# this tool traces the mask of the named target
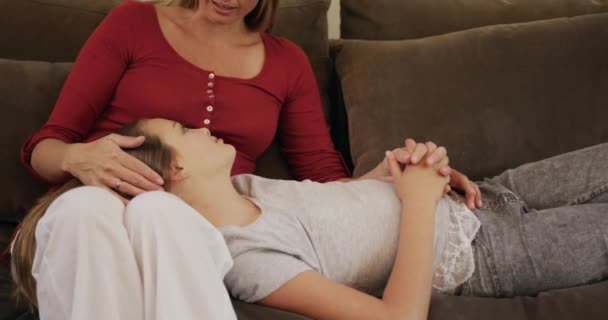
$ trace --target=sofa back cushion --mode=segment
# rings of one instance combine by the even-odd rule
[[[381,161],[384,151],[402,144],[405,137],[412,137],[420,141],[433,140],[448,148],[452,166],[475,178],[494,175],[521,164],[590,145],[608,141],[608,58],[608,13],[516,24],[491,26],[414,40],[390,41],[344,40],[337,54],[336,67],[341,82],[348,119],[351,151],[355,165],[354,176],[360,176]]]
[[[33,60],[60,62],[69,62],[74,60],[78,52],[88,37],[105,16],[110,9],[123,1],[120,0],[0,0],[0,40],[0,57],[8,59]]]
[[[341,34],[343,39],[395,40],[417,38],[489,25],[522,22],[595,13],[608,11],[608,1],[586,0],[470,0],[376,0],[372,1],[352,0],[341,0]]]
[[[29,208],[35,198],[43,193],[49,187],[34,179],[20,162],[19,151],[22,144],[28,135],[43,125],[47,118],[71,67],[71,63],[56,63],[12,60],[0,59],[0,95],[2,99],[0,103],[3,114],[0,120],[2,152],[0,154],[0,174],[3,178],[3,182],[0,186],[0,221],[14,221]]]
[[[71,63],[53,63],[41,61],[72,61],[90,34],[111,8],[123,0],[0,0],[0,38],[8,41],[0,41],[0,58],[6,58],[0,61],[0,106],[4,112],[1,140],[5,150],[0,157],[0,173],[5,179],[0,197],[0,219],[13,221],[31,206],[32,202],[46,187],[39,183],[24,169],[19,160],[19,148],[29,134],[41,127],[47,119],[54,105],[65,78],[71,67]],[[302,47],[309,57],[319,85],[326,114],[329,118],[329,104],[327,95],[331,66],[328,49],[326,13],[329,7],[329,0],[281,0],[275,27],[273,33],[290,39]],[[277,144],[273,143],[267,152],[259,159],[256,173],[263,176],[278,178],[289,178],[288,168],[279,151]]]

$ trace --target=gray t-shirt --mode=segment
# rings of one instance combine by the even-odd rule
[[[393,184],[377,180],[361,180],[345,183],[340,182],[320,183],[310,181],[274,180],[247,174],[232,177],[235,188],[243,195],[249,198],[261,208],[261,215],[252,223],[244,227],[226,226],[219,228],[225,239],[235,264],[223,280],[233,297],[248,302],[255,302],[269,295],[301,272],[309,270],[317,271],[329,279],[376,296],[381,296],[390,274],[396,256],[401,214],[401,203],[395,192]],[[448,225],[437,222],[435,233],[446,234]],[[442,210],[445,206],[438,205],[438,212]],[[436,238],[435,248],[439,244]]]

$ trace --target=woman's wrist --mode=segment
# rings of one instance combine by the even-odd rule
[[[71,171],[72,167],[72,165],[74,162],[74,157],[79,153],[78,148],[81,144],[79,143],[74,143],[70,144],[66,144],[65,147],[64,155],[61,162],[60,168],[62,172],[66,174],[73,175]]]

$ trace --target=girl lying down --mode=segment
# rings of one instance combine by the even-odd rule
[[[470,211],[457,193],[444,194],[449,179],[439,174],[437,168],[447,165],[447,158],[432,166],[421,164],[400,167],[391,153],[387,152],[394,182],[371,180],[323,183],[268,179],[248,174],[229,177],[236,150],[204,129],[189,129],[166,119],[141,120],[122,129],[120,134],[146,137],[144,144],[129,151],[164,177],[166,191],[147,192],[132,199],[126,206],[108,191],[94,187],[80,187],[76,179],[54,193],[43,198],[24,220],[13,247],[13,276],[20,290],[42,313],[57,314],[56,319],[74,319],[92,312],[106,312],[109,318],[132,319],[198,319],[203,315],[213,319],[235,319],[229,296],[298,313],[316,319],[426,319],[432,290],[455,295],[502,297],[525,295],[600,281],[608,277],[608,144],[598,145],[516,168],[479,183],[485,201],[482,208]]]

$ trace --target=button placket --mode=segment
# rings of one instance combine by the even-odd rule
[[[209,103],[206,107],[206,111],[207,111],[204,119],[203,120],[203,124],[207,126],[210,125],[212,116],[212,112],[214,111],[215,95],[215,79],[216,77],[214,72],[210,72],[208,76],[207,88],[206,92],[208,96],[209,102]]]

